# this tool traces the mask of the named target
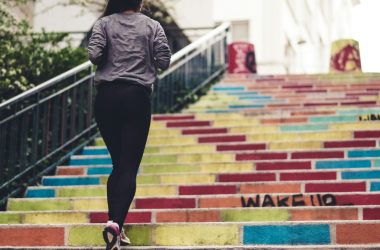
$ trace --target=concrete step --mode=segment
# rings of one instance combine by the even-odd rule
[[[378,124],[369,126],[364,123],[361,125],[357,126],[350,124],[342,126],[337,130],[325,129],[324,127],[317,126],[305,128],[292,126],[293,127],[286,127],[287,131],[279,132],[273,130],[273,127],[263,128],[261,134],[259,129],[247,128],[239,128],[239,131],[227,134],[226,132],[222,134],[194,136],[170,137],[160,137],[154,138],[148,141],[147,147],[152,148],[174,146],[195,146],[200,144],[241,143],[245,142],[256,143],[265,143],[284,142],[301,141],[305,142],[316,141],[340,141],[366,138],[379,139]],[[102,139],[97,139],[95,146],[105,146],[105,145]],[[308,131],[304,129],[314,129],[314,131]]]
[[[372,244],[370,245],[358,245],[352,246],[346,245],[324,246],[312,246],[308,245],[300,246],[284,246],[278,247],[278,245],[266,245],[264,248],[262,245],[258,246],[251,245],[247,246],[213,246],[196,246],[186,247],[176,246],[172,247],[164,246],[166,247],[155,246],[151,247],[147,246],[139,247],[131,246],[125,247],[121,247],[121,249],[136,250],[147,250],[151,249],[158,250],[217,250],[224,249],[237,250],[250,249],[271,250],[275,249],[278,250],[291,249],[314,250],[324,249],[343,250],[348,250],[346,249],[355,250],[361,250],[365,249],[378,250],[380,245]],[[41,250],[39,249],[48,250],[57,250],[55,249],[64,250],[103,250],[105,246],[101,247],[96,247],[86,246],[84,247],[30,247],[26,249],[35,250]],[[12,249],[25,249],[25,247],[12,247]],[[1,247],[0,245],[0,249],[9,249],[9,247]]]
[[[322,245],[326,246],[347,245],[380,245],[380,237],[378,233],[380,229],[380,222],[361,222],[353,221],[339,222],[331,221],[329,222],[315,222],[259,223],[204,223],[200,224],[192,223],[162,224],[145,225],[133,224],[126,226],[126,233],[130,238],[133,245],[146,246],[225,246],[238,245],[242,246],[255,245],[285,246],[294,245]],[[8,237],[0,237],[0,245],[5,246],[13,245],[22,246],[103,246],[104,244],[101,233],[105,224],[78,224],[70,225],[0,225],[0,233]]]
[[[276,181],[280,182],[287,181],[322,181],[326,180],[333,181],[366,180],[380,180],[380,169],[375,170],[370,170],[328,171],[296,171],[277,172],[273,171],[267,172],[263,171],[259,173],[251,171],[249,172],[216,174],[208,173],[188,173],[184,176],[183,174],[142,174],[137,177],[137,184],[143,185],[144,184],[197,184],[206,183],[210,184],[215,183],[238,182],[271,182]],[[83,176],[79,175],[75,176],[66,176],[62,175],[54,176],[46,176],[42,178],[41,184],[44,186],[61,186],[105,184],[107,179],[108,179],[109,173],[98,174],[100,175]]]
[[[235,151],[270,151],[284,149],[306,150],[315,149],[327,149],[342,148],[353,149],[358,148],[362,149],[369,148],[376,148],[380,147],[379,139],[380,135],[380,131],[373,131],[372,136],[375,136],[375,133],[379,134],[379,138],[359,139],[345,140],[333,141],[315,140],[296,142],[281,142],[259,143],[236,142],[224,143],[215,143],[216,145],[209,144],[187,145],[176,145],[178,146],[165,145],[158,147],[146,147],[144,154],[146,156],[161,154],[172,154],[201,153],[209,153]],[[104,146],[92,146],[90,147],[85,147],[82,151],[80,155],[83,156],[108,155],[109,153],[108,149]],[[225,135],[215,135],[215,139],[223,136]]]
[[[212,183],[174,184],[142,184],[138,185],[136,193],[139,196],[164,195],[197,195],[220,194],[235,194],[244,193],[245,190],[251,190],[251,193],[263,193],[262,189],[266,193],[273,193],[280,192],[278,188],[286,186],[289,188],[283,189],[284,192],[299,192],[303,193],[326,192],[376,192],[380,191],[380,181],[327,181],[283,181],[282,182],[272,181],[250,183],[246,182]],[[105,186],[106,180],[102,185],[96,184],[81,184],[69,183],[65,186],[61,184],[60,186],[30,187],[26,193],[26,197],[33,197],[37,198],[42,197],[95,197],[104,196],[106,188]]]
[[[310,173],[312,174],[333,172],[337,173],[337,178],[344,179],[352,172],[365,174],[365,172],[380,171],[377,165],[378,160],[359,160],[361,161],[344,162],[340,162],[341,168],[337,165],[329,169],[325,168],[317,168],[318,166],[317,162],[307,161],[289,161],[265,163],[266,162],[250,164],[238,164],[240,163],[230,164],[226,163],[218,165],[219,164],[201,164],[201,166],[190,165],[175,166],[171,167],[167,166],[141,166],[138,175],[140,177],[153,175],[158,176],[173,176],[185,173],[192,176],[203,175],[207,174],[217,176],[223,174],[240,174],[244,173],[251,174],[276,173],[280,176],[289,173],[294,173],[298,174],[305,173]],[[112,171],[112,166],[59,166],[56,172],[56,176],[64,176],[68,177],[85,176],[89,177],[94,176],[109,175]],[[353,169],[354,165],[346,168],[343,163],[359,164],[356,169]],[[326,163],[321,161],[318,163]],[[281,179],[280,177],[276,177],[277,179]]]
[[[147,210],[141,209],[137,210],[133,209],[129,211],[125,223],[134,223],[138,224],[149,223],[168,223],[191,222],[197,222],[201,223],[208,222],[258,222],[269,221],[273,222],[298,221],[344,221],[348,220],[363,221],[368,221],[379,220],[380,216],[380,206],[342,206],[340,207],[287,207],[273,208],[269,207],[263,208],[227,208],[187,209],[165,209]],[[108,215],[107,211],[30,211],[15,212],[10,211],[6,212],[0,212],[0,224],[36,224],[40,225],[49,224],[66,224],[89,223],[106,223],[108,219]]]
[[[253,185],[247,185],[242,187],[239,193],[230,194],[227,192],[211,192],[200,194],[167,195],[163,196],[157,195],[144,197],[137,195],[130,208],[141,209],[164,209],[213,208],[266,207],[282,207],[286,206],[291,207],[299,206],[303,207],[328,206],[335,206],[380,205],[380,192],[326,192],[322,191],[318,192],[300,192],[300,188],[298,185],[282,184],[277,184],[269,190],[265,187],[260,187]],[[89,211],[104,211],[108,209],[105,193],[99,197],[76,197],[72,194],[70,198],[10,198],[7,205],[7,211],[47,211],[66,210]],[[202,191],[210,187],[204,187]]]
[[[370,159],[377,160],[380,156],[380,149],[376,148],[372,149],[358,149],[336,148],[328,148],[330,149],[308,150],[304,151],[290,150],[275,150],[268,152],[263,151],[243,152],[219,152],[218,154],[212,153],[200,153],[178,154],[164,154],[148,155],[142,158],[141,165],[158,164],[185,164],[196,163],[200,164],[207,163],[238,162],[249,161],[254,162],[258,161],[279,160],[283,161],[290,160],[328,160],[333,161],[338,159],[343,160],[357,160]],[[110,155],[98,155],[88,156],[74,155],[76,156],[71,156],[69,164],[71,166],[100,165],[112,165],[112,161]]]
[[[323,102],[317,103],[309,103],[305,105],[301,105],[296,103],[286,104],[267,104],[267,107],[263,109],[212,109],[200,111],[200,110],[195,111],[191,110],[183,110],[182,113],[185,114],[201,114],[203,113],[208,114],[219,113],[217,114],[234,113],[239,113],[247,115],[253,115],[272,114],[276,113],[282,115],[280,114],[291,112],[318,111],[339,111],[359,109],[378,109],[379,104],[372,102],[366,102],[359,105],[355,105],[350,102],[346,105],[342,106],[336,106],[339,104],[327,104]],[[372,103],[374,104],[367,104]]]
[[[271,161],[263,160],[256,160],[253,162],[249,162],[245,161],[241,162],[234,161],[202,163],[184,163],[180,164],[174,163],[162,163],[142,164],[139,169],[139,174],[180,173],[190,173],[194,172],[207,173],[215,172],[220,173],[239,172],[244,171],[248,172],[253,171],[261,172],[262,171],[275,171],[298,170],[327,170],[334,169],[338,170],[363,169],[378,169],[380,166],[380,159],[364,157],[359,159],[341,160],[343,159],[327,159],[329,160],[318,159],[300,160],[302,159],[282,160],[275,160]],[[108,173],[112,167],[112,164],[90,164],[88,165],[76,165],[64,166],[66,172],[62,173],[69,175],[72,173],[79,175],[85,173],[90,175]],[[86,173],[86,167],[88,169]]]

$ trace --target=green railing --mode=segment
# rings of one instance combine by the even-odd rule
[[[87,62],[9,100],[0,104],[0,206],[4,205],[8,198],[22,193],[26,186],[33,184],[42,176],[52,172],[58,165],[63,164],[72,156],[99,135],[93,113],[93,103],[96,90],[93,85],[93,68],[91,62]],[[208,34],[173,55],[170,68],[159,76],[153,96],[153,113],[161,113],[173,111],[179,109],[187,97],[224,72],[226,67],[227,43],[227,37],[230,25],[225,23]]]

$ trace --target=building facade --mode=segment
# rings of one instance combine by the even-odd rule
[[[191,27],[214,26],[224,21],[230,21],[232,25],[232,34],[231,41],[249,41],[255,45],[259,74],[306,73],[328,72],[331,40],[352,37],[352,9],[360,1],[346,0],[235,0],[166,0],[178,23],[183,27]]]
[[[185,33],[193,40],[224,21],[228,21],[232,23],[231,41],[247,41],[253,43],[255,47],[259,74],[306,73],[313,73],[328,72],[331,42],[336,39],[352,37],[352,9],[359,1],[355,0],[223,0],[162,0],[166,5],[170,13],[181,28],[185,29]],[[91,27],[100,14],[99,8],[95,5],[90,8],[77,5],[64,6],[60,4],[66,0],[37,0],[28,8],[35,10],[26,15],[37,32],[43,29],[47,31],[70,32],[75,41],[79,42]]]

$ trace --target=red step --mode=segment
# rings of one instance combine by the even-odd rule
[[[276,181],[276,174],[274,173],[267,173],[263,174],[220,174],[218,177],[218,181],[221,182],[259,182],[272,181]]]
[[[138,209],[158,209],[179,208],[196,208],[196,202],[195,198],[143,198],[139,199],[135,199],[135,208]]]
[[[125,221],[125,223],[151,223],[152,216],[151,212],[129,212],[127,217]],[[104,223],[108,221],[108,213],[104,212],[93,212],[91,213],[90,214],[90,223]]]
[[[266,144],[260,143],[262,144],[245,144],[227,145],[217,145],[217,151],[236,151],[253,150],[265,150],[266,148]]]
[[[325,142],[324,144],[324,148],[361,148],[376,147],[376,141],[374,140],[352,140],[350,141],[335,141]]]
[[[236,160],[239,161],[259,160],[274,160],[283,159],[287,159],[287,153],[253,153],[249,154],[237,154],[236,156]]]
[[[380,208],[364,208],[363,211],[363,219],[366,220],[380,220]]]
[[[380,205],[380,194],[372,194],[368,193],[370,194],[350,194],[340,195],[336,195],[337,203],[339,205],[358,205],[356,206],[365,205]]]
[[[320,159],[339,158],[344,158],[344,152],[342,151],[320,152],[322,151],[306,151],[304,152],[293,152],[291,155],[291,159]]]
[[[218,143],[235,142],[245,142],[246,140],[246,136],[244,135],[234,135],[230,136],[223,136],[205,137],[200,137],[198,140],[199,143]]]
[[[374,105],[378,102],[374,101],[360,101],[358,102],[344,102],[340,104],[344,106],[355,105]]]
[[[277,162],[264,162],[256,163],[256,170],[259,171],[278,170],[299,170],[310,169],[312,168],[311,163],[310,161],[292,161],[294,162],[285,161],[283,162],[279,161]]]
[[[354,137],[355,139],[372,138],[380,138],[380,131],[355,131],[354,133]]]
[[[195,116],[193,115],[187,115],[183,116],[154,116],[153,119],[155,121],[168,121],[185,120],[194,120],[195,118]]]
[[[322,103],[304,103],[304,106],[307,107],[322,106],[338,106],[338,103],[334,102],[328,103],[329,102],[326,102]]]
[[[198,195],[217,194],[235,194],[237,193],[237,189],[236,185],[202,185],[200,186],[180,186],[179,189],[179,194],[182,195]]]
[[[326,192],[365,192],[366,190],[366,183],[364,182],[361,182],[357,183],[306,183],[305,186],[305,192],[309,193]]]
[[[226,128],[211,128],[209,129],[191,129],[183,130],[182,133],[184,135],[190,135],[207,134],[217,134],[228,133],[228,129]]]
[[[317,180],[337,180],[337,173],[335,172],[322,172],[306,173],[302,173],[292,172],[294,173],[288,172],[290,173],[280,173],[280,180],[283,181],[298,181]]]
[[[167,125],[168,128],[173,128],[190,127],[204,127],[211,126],[211,122],[207,121],[186,121],[182,122],[168,122]]]

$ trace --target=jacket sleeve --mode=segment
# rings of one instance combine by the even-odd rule
[[[158,22],[157,24],[156,31],[154,39],[153,46],[154,59],[156,68],[158,68],[162,70],[164,70],[168,69],[170,65],[171,53],[170,48],[168,44],[168,40],[162,27]]]
[[[106,48],[107,42],[106,33],[103,26],[101,19],[95,23],[93,27],[91,36],[89,40],[88,51],[89,56],[89,60],[95,65],[99,65],[103,62],[106,52]]]

